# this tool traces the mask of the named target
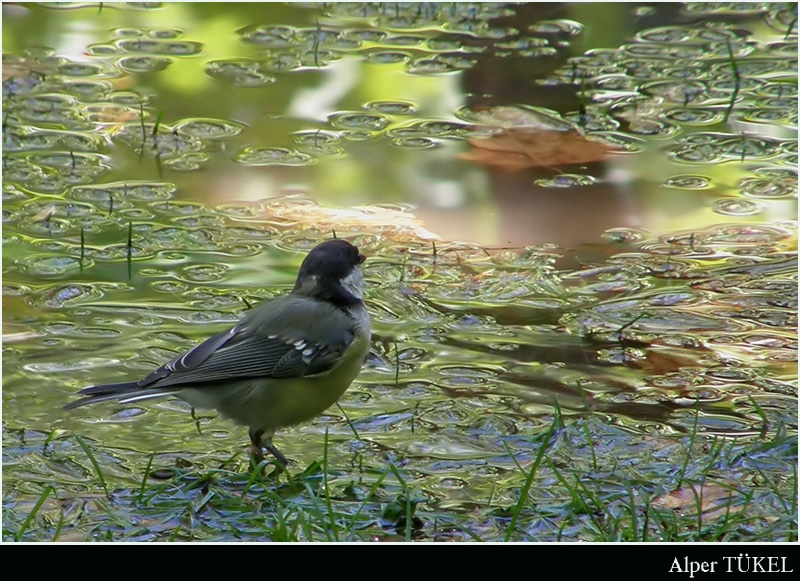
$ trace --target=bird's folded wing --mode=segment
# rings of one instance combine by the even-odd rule
[[[305,303],[301,308],[289,302],[277,318],[282,319],[295,310],[294,324],[285,332],[270,333],[272,327],[281,325],[270,325],[270,312],[263,313],[258,325],[253,324],[253,319],[246,317],[240,324],[229,330],[214,336],[182,355],[162,366],[140,381],[137,387],[142,388],[149,386],[165,387],[186,384],[196,387],[226,379],[247,378],[284,378],[314,375],[330,370],[354,339],[352,321],[341,312],[335,314],[331,320],[331,313],[323,313]],[[321,332],[320,319],[327,315],[327,323]]]

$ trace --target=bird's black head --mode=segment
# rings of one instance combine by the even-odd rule
[[[323,242],[310,251],[301,265],[297,280],[294,288],[294,292],[344,305],[359,303],[363,297],[363,281],[360,266],[367,258],[358,252],[358,248],[345,240],[334,239]]]

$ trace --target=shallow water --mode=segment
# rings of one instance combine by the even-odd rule
[[[60,410],[76,390],[91,383],[130,380],[236,321],[249,306],[289,289],[304,253],[335,230],[371,256],[365,267],[374,333],[372,354],[358,381],[326,416],[278,435],[279,448],[303,466],[318,457],[326,429],[331,437],[330,463],[381,467],[389,458],[419,478],[430,507],[467,512],[480,499],[503,503],[519,489],[513,463],[529,461],[554,418],[589,426],[610,446],[624,441],[631,455],[655,464],[654,442],[672,450],[685,434],[756,441],[768,433],[796,432],[796,292],[797,102],[796,9],[789,5],[473,4],[190,4],[139,5],[4,5],[3,350],[4,485],[10,503],[20,502],[43,481],[78,489],[89,474],[72,459],[75,433],[99,446],[107,477],[135,486],[150,451],[167,463],[177,454],[204,463],[243,447],[246,431],[206,412],[197,422],[176,402]],[[595,149],[584,142],[563,146],[569,126],[604,144],[599,159],[555,165],[553,150]],[[64,462],[41,459],[50,444]]]

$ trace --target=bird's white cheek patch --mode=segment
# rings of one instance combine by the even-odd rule
[[[341,280],[341,284],[346,290],[359,299],[363,299],[363,292],[365,285],[362,272],[359,268],[354,268],[348,275]]]

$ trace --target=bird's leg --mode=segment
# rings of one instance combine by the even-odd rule
[[[264,434],[264,430],[251,428],[249,431],[249,435],[251,442],[251,460],[254,466],[258,466],[264,459],[262,443],[262,435]]]
[[[273,455],[284,468],[289,465],[289,460],[270,442],[265,444],[265,449]]]
[[[251,429],[249,431],[249,435],[252,445],[251,450],[251,454],[257,466],[263,459],[263,450],[265,449],[275,457],[283,469],[289,464],[289,460],[272,444],[272,438],[274,435],[274,429],[269,430],[265,429]]]
[[[195,407],[193,406],[191,409],[191,416],[195,423],[196,428],[198,432],[198,434],[202,434],[200,424],[200,419],[196,415]]]

